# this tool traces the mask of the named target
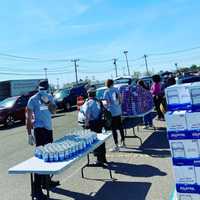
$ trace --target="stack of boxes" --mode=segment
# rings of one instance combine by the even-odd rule
[[[134,116],[147,112],[153,108],[153,101],[151,93],[147,90],[138,85],[136,86],[128,86],[124,85],[119,88],[122,98],[122,115],[125,116]]]
[[[192,84],[187,84],[177,85],[167,88],[165,92],[168,105],[168,111],[165,116],[167,127],[169,141],[172,154],[172,161],[174,170],[178,200],[200,200],[200,83],[196,83]]]

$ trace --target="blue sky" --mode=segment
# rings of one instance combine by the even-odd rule
[[[200,46],[200,2],[197,0],[129,0],[124,1],[118,0],[61,0],[57,1],[53,0],[47,0],[43,1],[35,0],[9,0],[5,1],[1,0],[0,13],[0,53],[29,57],[35,57],[44,59],[42,60],[36,60],[14,59],[0,55],[0,80],[28,78],[37,78],[44,77],[44,67],[48,68],[48,76],[51,82],[56,83],[56,79],[59,78],[60,83],[75,81],[73,63],[67,60],[75,58],[80,58],[79,67],[79,78],[83,79],[87,76],[94,79],[105,79],[114,76],[114,70],[112,58],[118,58],[119,62],[117,63],[119,74],[127,73],[125,60],[123,51],[128,49],[128,57],[130,61],[131,74],[135,71],[145,72],[144,59],[134,60],[140,58],[145,54],[160,53]],[[190,65],[194,63],[200,64],[200,49],[195,51],[165,56],[148,56],[149,69],[154,71],[174,69],[174,63],[177,62],[180,67]],[[58,62],[46,61],[50,59],[66,59],[67,62]],[[2,74],[3,72],[16,73],[16,75]],[[91,61],[102,61],[100,60],[108,61],[100,63]]]

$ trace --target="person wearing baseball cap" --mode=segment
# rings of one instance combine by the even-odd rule
[[[52,123],[51,115],[56,112],[56,106],[53,99],[52,95],[48,94],[49,85],[47,80],[44,80],[39,82],[38,88],[38,92],[33,96],[29,99],[27,106],[27,115],[26,124],[28,135],[28,143],[31,145],[41,146],[53,142],[53,138]],[[47,175],[43,175],[35,174],[34,180],[34,187],[33,196],[38,200],[42,200],[48,198],[44,195],[42,191],[42,187],[45,188],[45,180],[48,179],[49,181],[49,185],[52,187],[59,185],[59,181],[51,181],[49,176]],[[34,119],[33,121],[33,117],[34,115]],[[33,134],[32,132],[33,129]]]
[[[91,87],[87,90],[88,96],[88,98],[83,105],[81,109],[81,112],[83,112],[85,117],[85,127],[97,133],[101,133],[102,131],[103,125],[102,127],[101,110],[101,106],[100,102],[96,99],[96,89],[93,85],[93,87]],[[96,166],[104,166],[106,162],[107,164],[106,156],[106,152],[105,143],[104,143],[95,150],[94,151],[94,156],[98,157],[97,158]]]

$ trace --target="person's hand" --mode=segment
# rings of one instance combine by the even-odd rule
[[[49,104],[49,100],[48,96],[44,95],[45,96],[41,96],[42,101],[46,104]]]
[[[28,144],[31,145],[31,146],[35,144],[35,139],[33,135],[31,134],[29,134],[28,137]]]

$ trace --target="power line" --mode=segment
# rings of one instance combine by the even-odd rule
[[[163,56],[168,55],[181,53],[195,50],[200,49],[200,46],[195,47],[191,48],[190,48],[179,50],[169,52],[157,53],[153,53],[147,55],[151,56]]]

